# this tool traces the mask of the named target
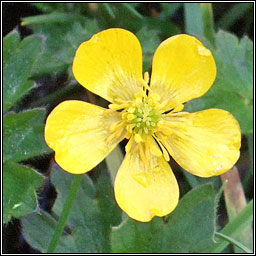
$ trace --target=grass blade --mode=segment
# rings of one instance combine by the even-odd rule
[[[222,238],[227,241],[234,245],[235,246],[239,248],[245,252],[248,253],[254,253],[251,250],[239,242],[232,238],[221,233],[217,232],[215,232],[215,235]]]

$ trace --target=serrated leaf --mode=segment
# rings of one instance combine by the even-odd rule
[[[239,41],[237,37],[227,32],[219,31],[216,36],[216,51],[212,50],[217,66],[217,75],[215,83],[213,85],[205,95],[186,104],[186,110],[191,111],[196,111],[209,108],[216,108],[225,109],[235,116],[239,122],[243,134],[247,134],[252,132],[253,114],[253,49],[251,40],[246,37],[243,38]]]
[[[10,221],[11,217],[19,218],[32,211],[37,208],[37,203],[36,190],[41,186],[43,181],[43,177],[39,175],[36,171],[31,168],[26,167],[12,162],[9,162],[4,165],[3,180],[3,216],[4,222]]]
[[[142,223],[129,219],[119,226],[112,229],[112,251],[116,253],[193,253],[204,252],[208,247],[213,245],[214,225],[215,220],[214,207],[214,194],[212,186],[208,185],[197,187],[197,188],[186,194],[179,203],[175,211],[169,215],[168,223],[164,223],[161,218],[154,218],[150,223]]]
[[[43,52],[38,59],[35,64],[32,73],[36,77],[50,74],[66,70],[68,66],[72,64],[75,53],[79,45],[83,42],[89,39],[92,35],[98,31],[98,27],[96,22],[88,19],[81,21],[81,17],[79,20],[76,19],[69,23],[65,24],[56,24],[52,23],[48,24],[38,24],[32,26],[35,34],[42,35],[44,39],[43,44]]]
[[[110,247],[109,235],[111,223],[116,219],[115,214],[119,215],[115,210],[108,213],[109,219],[106,218],[104,209],[110,211],[103,203],[102,191],[105,187],[105,195],[109,195],[109,198],[103,198],[109,201],[113,201],[113,193],[109,193],[108,189],[112,190],[110,178],[105,175],[101,178],[102,172],[97,183],[97,187],[96,188],[88,175],[84,175],[76,198],[71,211],[67,225],[67,232],[61,238],[57,248],[55,252],[62,253],[66,252],[73,253],[93,253],[108,252]],[[30,215],[22,219],[23,233],[26,239],[31,246],[43,252],[46,252],[55,228],[56,226],[56,220],[43,211],[39,214]],[[52,210],[55,216],[59,216],[63,208],[64,203],[70,188],[74,175],[69,174],[56,166],[51,169],[51,182],[55,185],[57,192],[57,198]]]
[[[47,146],[45,142],[43,134],[44,132],[44,123],[45,111],[42,109],[32,109],[34,110],[25,111],[17,114],[15,113],[11,113],[3,117],[3,162],[12,161],[17,162],[28,159],[32,157],[38,156],[45,153],[51,152]]]
[[[29,80],[34,63],[41,50],[41,39],[35,35],[29,36],[24,39],[20,42],[19,36],[17,31],[13,31],[4,38],[3,43],[3,108],[4,112],[10,108],[14,105],[33,87],[34,83],[33,81]]]

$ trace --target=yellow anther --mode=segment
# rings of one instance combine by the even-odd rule
[[[138,134],[135,134],[134,139],[136,143],[139,143],[143,141],[143,140],[140,134],[136,133]]]
[[[182,104],[181,104],[177,106],[168,114],[179,112],[183,110],[184,109],[184,105]]]
[[[134,113],[135,111],[135,107],[129,107],[127,111],[130,113]]]
[[[127,107],[127,104],[110,104],[108,105],[109,109],[119,110],[124,108]]]
[[[127,115],[127,120],[131,121],[132,120],[136,117],[134,116],[136,115],[130,114]]]
[[[144,80],[148,85],[149,81],[149,74],[150,73],[146,72],[144,74]]]

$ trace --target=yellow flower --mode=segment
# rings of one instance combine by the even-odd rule
[[[202,177],[209,177],[219,175],[229,170],[239,158],[241,138],[239,124],[229,112],[218,109],[210,109],[194,113],[182,112],[184,102],[201,96],[206,93],[213,83],[216,76],[216,66],[211,52],[202,45],[196,38],[183,34],[171,37],[160,44],[153,57],[152,75],[149,84],[149,76],[147,72],[142,77],[142,52],[140,44],[135,35],[128,31],[121,29],[108,29],[97,34],[79,46],[73,64],[73,72],[77,81],[87,89],[111,102],[108,109],[84,102],[74,100],[62,102],[48,116],[45,129],[45,138],[47,143],[55,152],[56,162],[65,170],[74,174],[81,174],[89,171],[102,161],[124,138],[129,139],[125,148],[126,154],[115,179],[114,190],[117,203],[130,217],[143,222],[149,221],[155,216],[164,216],[173,211],[179,200],[179,188],[174,175],[168,163],[170,154],[178,164],[192,174]]]

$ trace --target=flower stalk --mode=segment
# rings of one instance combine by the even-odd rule
[[[59,218],[59,220],[56,227],[55,232],[52,238],[48,248],[47,253],[54,253],[56,249],[60,238],[62,234],[64,229],[70,213],[79,188],[83,175],[75,175],[74,178],[73,182],[70,188],[70,190],[64,205],[63,208],[62,212]]]

